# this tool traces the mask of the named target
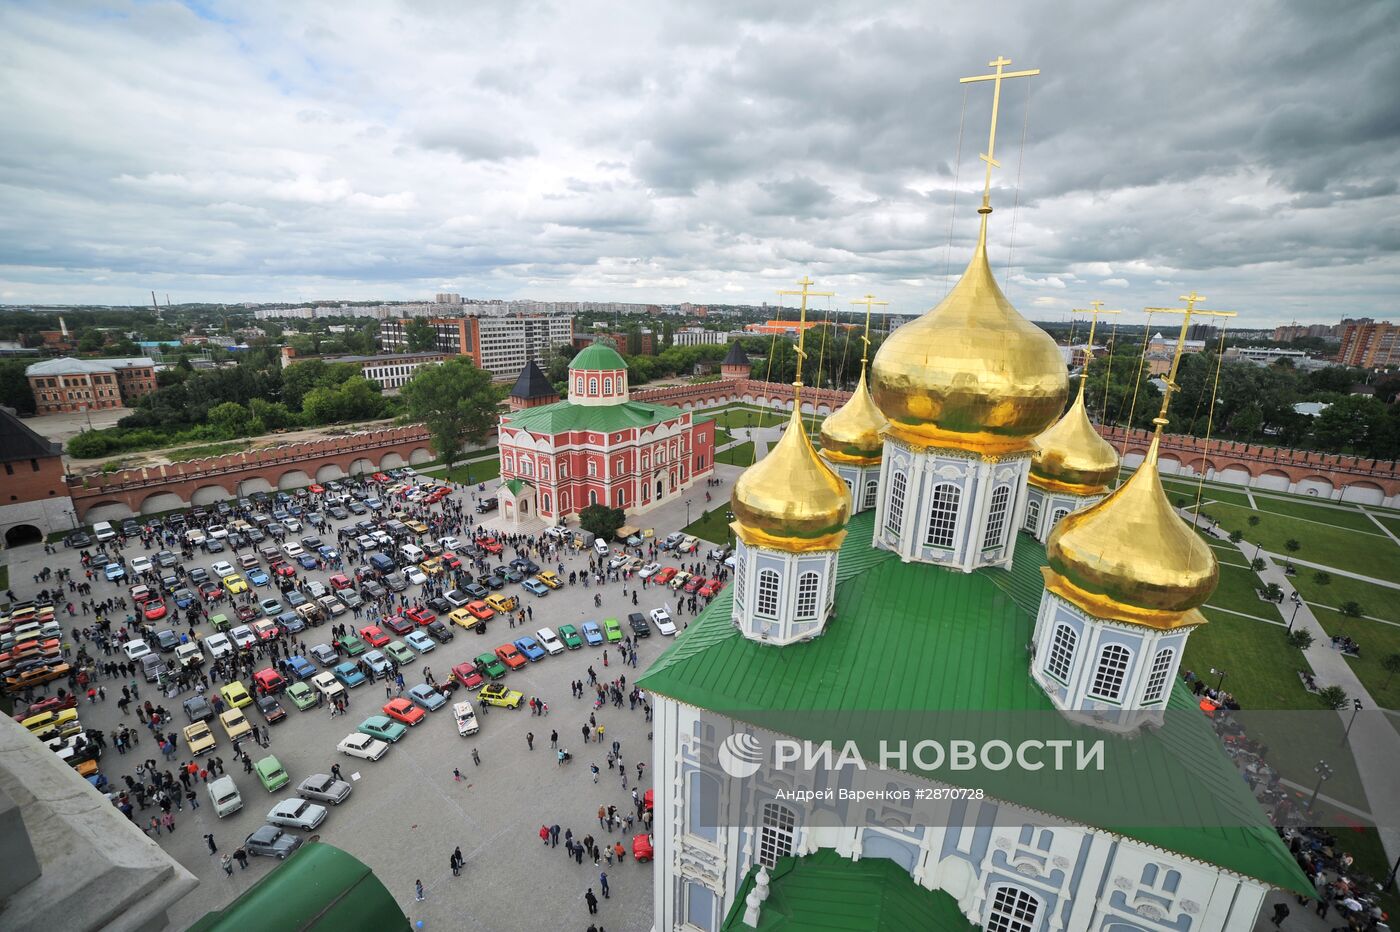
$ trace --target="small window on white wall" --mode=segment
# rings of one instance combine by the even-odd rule
[[[1010,487],[1005,484],[996,488],[993,492],[983,544],[983,549],[992,549],[1001,545],[1006,516],[1010,499]]]
[[[778,859],[792,855],[795,826],[795,813],[785,806],[775,803],[769,803],[764,805],[763,812],[759,848],[759,861],[770,868],[775,866]]]
[[[820,592],[820,575],[815,572],[804,572],[798,577],[797,589],[796,612],[794,616],[798,619],[810,619],[816,617]]]
[[[1068,515],[1069,511],[1068,509],[1057,509],[1053,512],[1052,519],[1052,527],[1058,524],[1062,519]]]
[[[605,394],[612,394],[612,389],[613,381],[611,377],[605,377],[603,384],[603,390]]]
[[[746,569],[746,553],[742,549],[737,553],[734,575],[734,603],[742,608],[744,604]]]
[[[1025,890],[1012,886],[997,887],[994,893],[985,928],[987,932],[1034,932],[1040,902]]]
[[[1155,702],[1161,699],[1166,691],[1166,687],[1175,652],[1172,647],[1160,649],[1153,659],[1143,700],[1145,702]]]
[[[1108,644],[1101,650],[1090,694],[1096,697],[1111,701],[1119,700],[1132,653],[1126,647],[1116,644]]]
[[[756,614],[768,617],[776,617],[778,609],[778,603],[780,580],[779,573],[771,569],[763,569],[758,573],[757,582],[757,595]]]
[[[954,546],[961,491],[957,486],[944,483],[935,486],[932,492],[932,500],[925,542],[927,546],[947,549]]]
[[[887,530],[898,533],[902,525],[907,481],[905,474],[901,472],[895,472],[891,480],[889,498],[887,505],[886,522]]]
[[[589,394],[597,394],[598,390],[598,381],[596,377],[590,377],[588,381],[588,390]]]
[[[865,485],[862,509],[870,509],[875,507],[878,490],[878,481],[874,480],[868,480]]]
[[[1033,534],[1038,532],[1038,528],[1040,517],[1041,506],[1039,501],[1035,499],[1029,499],[1027,505],[1025,523],[1025,528]]]

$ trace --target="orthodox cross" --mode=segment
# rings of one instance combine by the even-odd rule
[[[873,295],[867,294],[861,299],[854,300],[849,303],[862,305],[866,307],[864,332],[862,337],[863,347],[861,364],[863,374],[868,360],[868,349],[870,344],[869,335],[872,306],[887,306],[889,302],[876,300]]]
[[[1000,56],[988,64],[997,70],[992,74],[959,78],[961,84],[984,81],[994,81],[994,90],[987,152],[978,156],[987,164],[981,213],[990,213],[990,186],[993,167],[1000,167],[1000,163],[995,160],[994,153],[1002,81],[1007,79],[1034,76],[1040,73],[1040,69],[1035,69],[1016,72],[1004,72],[1005,66],[1010,65],[1011,61]]]
[[[1167,422],[1166,415],[1172,394],[1181,389],[1175,380],[1183,353],[1189,326],[1193,316],[1206,316],[1228,318],[1237,316],[1237,312],[1208,310],[1196,307],[1197,303],[1206,299],[1193,291],[1189,294],[1180,297],[1186,304],[1185,308],[1151,307],[1143,309],[1148,313],[1170,313],[1183,315],[1171,366],[1166,378],[1167,390],[1165,391],[1158,417],[1153,420],[1159,433]]]
[[[1091,315],[1091,327],[1089,333],[1086,354],[1086,359],[1081,371],[1081,388],[1087,379],[1088,367],[1088,361],[1092,359],[1093,343],[1097,319],[1099,315],[1108,314],[1121,314],[1122,310],[1107,310],[1103,308],[1104,302],[1098,300],[1090,301],[1091,309],[1073,309],[1071,313]]]
[[[833,296],[834,292],[812,292],[808,287],[815,283],[805,276],[797,284],[801,285],[801,290],[781,290],[776,293],[781,296],[796,295],[801,297],[799,330],[796,352],[797,360],[794,384],[795,392],[795,398],[802,385],[802,367],[805,356],[805,342],[807,302],[809,297],[818,296]]]

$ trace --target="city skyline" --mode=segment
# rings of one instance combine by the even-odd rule
[[[1134,311],[1194,289],[1240,314],[1238,327],[1389,317],[1400,272],[1395,108],[1386,90],[1400,80],[1393,8],[1353,3],[1350,14],[1298,4],[1227,10],[1199,3],[1165,9],[1018,10],[1014,16],[841,4],[812,9],[776,2],[620,13],[567,6],[465,11],[441,4],[341,10],[331,5],[101,3],[79,10],[19,3],[0,10],[4,116],[12,134],[0,183],[0,304],[141,304],[151,288],[178,301],[420,300],[443,290],[481,298],[758,305],[803,273],[850,298],[874,290],[906,316],[936,304],[969,257],[991,88],[956,84],[1000,54],[1043,75],[1004,88],[990,251],[1000,283],[1026,316],[1054,322],[1094,297]]]

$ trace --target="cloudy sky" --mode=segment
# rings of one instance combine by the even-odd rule
[[[992,85],[958,85],[1000,54],[1043,75],[1005,84],[993,196],[992,259],[1012,300],[1029,316],[1052,321],[1096,298],[1135,312],[1195,289],[1252,324],[1395,315],[1400,283],[1400,5],[1388,2],[961,4],[748,0],[685,3],[555,2],[30,2],[0,3],[0,302],[140,303],[152,288],[176,300],[420,299],[442,290],[474,296],[663,302],[760,302],[805,273],[846,301],[871,290],[909,314],[935,304],[968,257],[981,181]]]

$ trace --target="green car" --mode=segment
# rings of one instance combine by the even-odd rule
[[[604,620],[603,625],[607,641],[611,643],[616,643],[621,641],[623,636],[619,622],[616,618],[609,618]]]
[[[336,644],[349,656],[353,657],[363,653],[367,650],[367,646],[358,636],[353,633],[348,632],[335,640]]]
[[[560,638],[568,649],[579,649],[583,647],[583,642],[577,628],[571,624],[564,624],[559,627],[558,632]]]
[[[316,696],[312,689],[304,682],[296,682],[287,687],[285,695],[301,710],[305,710],[316,705]]]
[[[231,625],[227,616],[221,613],[212,616],[210,620],[215,632],[224,632],[228,631]]]
[[[416,654],[411,650],[401,641],[395,640],[384,647],[384,652],[399,665],[403,665],[411,663],[416,660]]]
[[[498,679],[506,674],[506,667],[494,653],[487,652],[477,656],[474,661],[478,669],[492,679]]]
[[[402,738],[407,731],[406,725],[395,722],[383,715],[375,715],[369,717],[360,724],[358,731],[371,737],[391,743],[395,743]]]
[[[275,792],[288,784],[290,778],[288,774],[275,756],[270,755],[254,763],[254,768],[261,782],[267,791]]]

